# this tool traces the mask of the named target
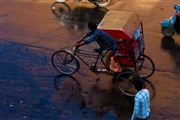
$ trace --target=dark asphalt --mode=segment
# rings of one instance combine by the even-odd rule
[[[118,120],[125,120],[130,119],[133,107],[133,99],[117,93],[112,87],[110,76],[102,75],[96,75],[88,71],[87,67],[82,65],[80,71],[76,74],[72,76],[65,76],[61,75],[51,66],[51,56],[53,52],[61,48],[71,46],[87,32],[87,23],[92,20],[96,21],[100,21],[108,10],[106,9],[100,9],[88,4],[82,5],[83,4],[77,5],[74,3],[69,3],[72,10],[72,14],[68,15],[68,19],[63,20],[52,14],[50,7],[54,0],[41,1],[39,0],[29,0],[25,2],[21,0],[6,0],[0,2],[1,3],[0,20],[0,107],[0,120],[20,120],[24,119],[33,120]],[[157,20],[153,18],[157,16],[150,15],[148,4],[154,5],[156,2],[145,3],[136,1],[140,8],[134,9],[134,5],[127,1],[118,1],[116,4],[114,0],[113,3],[107,8],[110,10],[133,10],[141,15],[145,25],[146,51],[153,59],[156,65],[157,71],[150,79],[154,80],[154,83],[157,87],[158,96],[155,101],[152,102],[152,110],[156,111],[152,115],[152,119],[167,118],[166,120],[171,117],[174,120],[179,117],[178,110],[174,112],[172,109],[178,104],[180,63],[180,40],[178,35],[176,35],[172,38],[164,38],[159,31],[159,26],[155,28],[161,19],[165,17],[162,12],[167,7],[169,3],[158,2],[158,6],[162,4],[163,8],[155,8],[155,10],[159,12]],[[167,17],[174,11],[171,8],[166,17]],[[162,109],[166,109],[168,106],[168,110],[160,112]],[[161,86],[166,81],[167,86]],[[143,8],[144,13],[140,13]],[[149,19],[151,16],[152,20]]]

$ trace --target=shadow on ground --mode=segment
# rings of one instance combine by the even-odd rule
[[[56,92],[56,97],[55,95],[54,99],[56,102],[58,107],[63,108],[64,112],[66,112],[69,117],[71,116],[75,118],[91,120],[98,119],[109,120],[126,119],[130,119],[132,111],[133,101],[133,99],[123,95],[118,94],[115,90],[105,91],[107,90],[101,90],[95,85],[91,90],[86,93],[88,94],[82,93],[82,91],[81,86],[76,78],[75,78],[71,76],[63,75],[58,75],[54,80],[54,81],[53,85]]]
[[[171,55],[175,62],[177,68],[180,68],[180,44],[177,44],[173,38],[171,37],[166,37],[164,36],[161,41],[161,46],[164,50],[168,51],[170,55]]]

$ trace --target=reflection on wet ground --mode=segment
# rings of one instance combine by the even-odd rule
[[[79,33],[83,32],[83,30],[87,30],[86,24],[88,21],[85,16],[86,11],[81,12],[76,15],[76,11],[86,10],[89,11],[87,16],[93,20],[96,15],[95,8],[91,8],[77,7],[70,12],[70,18],[64,19],[58,19],[58,21],[65,25],[69,31],[57,23],[52,15],[49,7],[52,1],[32,0],[25,1],[21,0],[15,0],[11,1],[3,1],[3,8],[1,18],[1,38],[5,38],[4,40],[0,39],[0,107],[0,120],[20,120],[24,119],[33,120],[111,120],[129,120],[131,116],[133,100],[123,95],[119,95],[112,89],[104,90],[107,86],[109,78],[104,77],[99,81],[95,82],[92,74],[89,75],[85,69],[81,67],[83,72],[75,74],[76,75],[75,80],[80,81],[80,87],[85,86],[81,83],[88,84],[93,84],[92,90],[90,86],[86,90],[79,88],[78,82],[70,82],[75,78],[61,77],[56,78],[58,82],[56,88],[53,82],[57,73],[52,66],[50,62],[50,57],[55,50],[46,49],[48,48],[59,49],[60,47],[67,46],[67,42],[70,43],[70,39],[74,38],[74,34],[78,34],[76,37],[79,37]],[[152,108],[153,113],[152,114],[151,119],[176,119],[180,117],[176,108],[179,90],[178,90],[179,78],[168,72],[167,74],[165,73],[155,75],[154,79],[158,88],[158,94]],[[160,5],[164,8],[169,8],[169,4],[173,2],[134,2],[133,5],[126,1],[121,1],[115,0],[118,4],[108,8],[116,10],[129,10],[134,11],[140,15],[146,24],[145,32],[149,32],[151,42],[147,44],[149,49],[154,49],[154,46],[159,48],[159,32],[160,28],[157,26],[162,18],[165,14],[159,11],[158,5]],[[175,61],[179,61],[177,58],[179,52],[171,50],[165,47],[166,51],[171,54]],[[151,12],[147,11],[141,6],[154,6],[155,3],[158,7],[153,7]],[[179,48],[176,40],[173,50]],[[103,10],[99,10],[101,16],[105,13]],[[155,11],[157,14],[153,15],[154,19],[150,19]],[[153,44],[157,39],[157,47]],[[61,80],[66,79],[61,86]],[[63,94],[61,94],[61,88],[67,88],[62,91]],[[159,61],[164,60],[160,55]],[[77,16],[81,17],[82,24]],[[167,85],[163,84],[165,79]],[[45,45],[47,48],[40,47]],[[157,50],[156,55],[160,54]],[[19,42],[23,42],[25,44],[20,44]],[[37,45],[39,46],[33,46],[29,44]],[[75,14],[75,18],[71,18]],[[85,81],[84,78],[88,78]]]
[[[81,120],[85,119],[88,120],[101,119],[106,120],[127,119],[131,116],[132,108],[132,99],[125,96],[117,94],[114,90],[108,91],[104,90],[100,90],[96,85],[92,87],[92,89],[86,93],[82,93],[82,87],[79,83],[80,80],[75,78],[71,76],[66,76],[60,75],[54,78],[53,71],[55,69],[51,69],[49,49],[41,48],[32,48],[23,44],[7,41],[1,39],[0,44],[0,67],[1,65],[0,74],[0,104],[1,108],[0,113],[0,119],[15,119],[13,118],[22,119],[44,119],[53,120],[57,119],[66,120]]]
[[[71,76],[64,75],[60,75],[55,78],[54,82],[54,86],[56,93],[56,95],[54,99],[59,107],[63,108],[67,115],[68,116],[73,118],[93,120],[96,119],[109,120],[126,119],[130,119],[133,103],[133,99],[120,94],[116,93],[116,91],[112,89],[111,91],[101,90],[95,85],[91,90],[86,93],[82,93],[81,85],[79,84],[79,80]],[[62,114],[61,116],[61,120],[63,118]]]
[[[1,38],[0,43],[0,67],[1,65],[0,74],[0,104],[1,108],[0,113],[0,119],[26,119],[24,118],[31,119],[31,118],[38,119],[55,118],[54,113],[55,115],[58,111],[59,110],[54,110],[54,106],[53,104],[49,104],[50,102],[49,97],[53,95],[53,91],[50,86],[51,82],[50,83],[51,76],[45,75],[44,75],[37,69],[42,69],[45,67],[44,66],[48,65],[48,58],[46,53],[34,50],[31,49],[23,44],[17,43],[16,42],[4,41]]]
[[[84,107],[84,101],[82,96],[81,95],[81,88],[79,84],[75,78],[71,76],[61,75],[57,75],[59,76],[56,76],[53,82],[53,84],[56,94],[53,99],[53,100],[56,104],[59,109],[63,108],[63,109],[62,113],[59,114],[59,118],[62,119],[69,119],[69,120],[74,118],[75,119],[79,120],[84,118],[87,117],[88,119],[90,115],[92,117],[91,113],[93,112],[88,111],[88,114],[83,114],[82,108]]]
[[[164,50],[168,51],[170,55],[171,55],[174,60],[177,67],[178,68],[180,68],[180,44],[177,44],[173,38],[171,37],[163,37],[161,41],[161,46]]]
[[[94,22],[99,23],[102,19],[108,10],[106,8],[98,7],[89,8],[81,6],[75,7],[72,11],[70,7],[70,6],[65,3],[62,4],[56,7],[56,10],[52,10],[55,16],[65,25],[66,25],[69,30],[82,31],[87,31],[87,23],[91,21],[92,22]]]

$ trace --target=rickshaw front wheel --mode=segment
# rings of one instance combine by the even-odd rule
[[[153,75],[153,74],[155,70],[155,65],[152,59],[146,55],[145,54],[141,54],[138,59],[140,61],[140,65],[137,66],[139,66],[138,71],[138,75],[139,73],[140,77],[147,78]]]
[[[75,72],[79,70],[80,66],[79,62],[78,61],[74,55],[70,52],[66,50],[60,50],[55,52],[54,52],[51,58],[51,61],[53,66],[57,71],[66,75],[71,75],[75,73]]]
[[[174,31],[166,27],[162,27],[161,31],[164,35],[169,37],[174,35],[176,33]]]

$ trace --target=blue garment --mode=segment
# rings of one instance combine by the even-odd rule
[[[112,50],[114,52],[118,49],[117,44],[115,39],[113,38],[107,33],[101,30],[97,29],[93,32],[90,32],[86,38],[84,39],[85,43],[89,44],[90,43],[94,41],[98,41],[97,42],[99,45],[102,51],[105,50]]]
[[[137,120],[134,118],[137,118],[144,119],[149,117],[150,113],[150,94],[148,90],[146,89],[142,89],[142,90],[138,92],[135,96],[134,101],[134,109],[133,114],[131,120]]]

